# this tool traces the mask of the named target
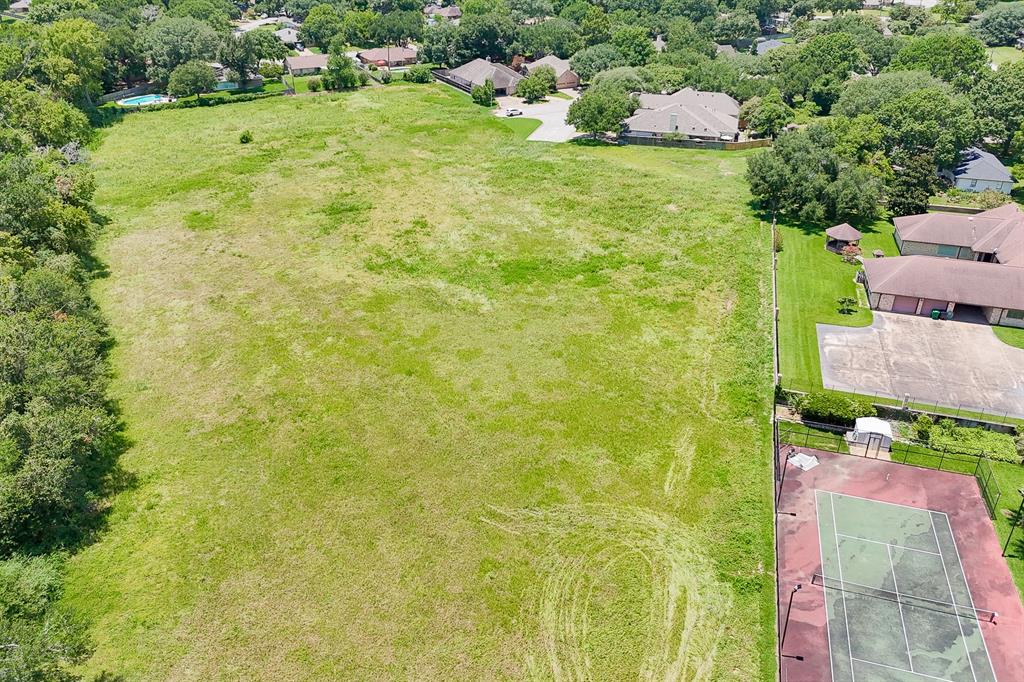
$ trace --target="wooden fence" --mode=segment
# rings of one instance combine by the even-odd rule
[[[644,136],[628,135],[619,135],[619,140],[625,144],[635,144],[643,146],[651,146],[694,149],[705,149],[734,151],[767,147],[771,145],[771,140],[765,139],[752,140],[736,142],[715,140],[711,141],[688,139],[670,139]]]

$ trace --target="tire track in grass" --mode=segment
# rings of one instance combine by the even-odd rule
[[[595,589],[601,588],[620,561],[644,561],[649,578],[647,603],[635,605],[637,616],[647,615],[645,642],[639,661],[622,661],[622,668],[638,668],[638,679],[644,682],[700,681],[711,679],[718,645],[725,631],[724,617],[732,602],[729,588],[715,580],[712,563],[702,550],[699,540],[673,518],[642,508],[594,504],[560,506],[547,509],[506,510],[492,507],[483,521],[514,534],[544,537],[549,551],[539,560],[547,574],[533,605],[537,633],[535,649],[526,654],[526,666],[532,679],[551,679],[561,682],[580,682],[594,677],[588,637],[591,633],[591,607]]]

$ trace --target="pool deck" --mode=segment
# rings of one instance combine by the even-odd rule
[[[995,623],[980,623],[998,681],[1002,682],[1024,681],[1024,607],[1001,551],[1001,547],[976,483],[972,477],[854,456],[798,447],[798,451],[816,456],[821,464],[807,472],[787,464],[780,497],[777,525],[779,552],[780,633],[786,625],[786,612],[794,585],[803,585],[793,598],[781,664],[782,682],[823,682],[832,678],[823,588],[811,584],[813,575],[822,572],[818,522],[815,507],[816,489],[947,513],[965,573],[976,607],[999,612]],[[777,454],[781,467],[791,446],[784,445]]]

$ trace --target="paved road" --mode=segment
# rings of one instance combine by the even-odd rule
[[[914,401],[936,402],[942,405],[1024,417],[1024,349],[1013,348],[999,340],[988,325],[954,321],[937,321],[924,317],[875,311],[872,326],[857,328],[818,324],[817,331],[823,383],[829,388],[865,394],[875,394],[901,399],[908,393]]]
[[[564,142],[572,139],[578,135],[574,127],[565,123],[565,117],[572,100],[552,97],[548,101],[534,104],[525,104],[521,98],[508,96],[497,98],[499,108],[494,111],[496,116],[505,116],[505,111],[509,108],[516,108],[523,111],[523,117],[541,120],[541,125],[527,138],[531,140],[554,142]],[[575,93],[565,91],[575,98]]]

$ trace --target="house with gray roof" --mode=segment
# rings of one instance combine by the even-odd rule
[[[475,86],[482,85],[489,79],[494,86],[496,95],[509,95],[514,94],[517,84],[525,77],[516,71],[500,63],[490,62],[483,59],[477,58],[458,67],[439,73],[439,79],[468,92]]]
[[[443,6],[436,4],[429,4],[423,8],[423,13],[427,18],[432,20],[438,18],[449,21],[458,22],[462,15],[461,9],[455,5]]]
[[[298,32],[296,29],[287,27],[274,31],[274,34],[281,42],[290,47],[294,46],[300,42]]]
[[[330,56],[326,54],[309,54],[305,55],[290,56],[285,58],[284,63],[285,70],[293,76],[301,76],[319,74],[327,65]]]
[[[943,170],[940,174],[953,183],[956,188],[963,190],[977,192],[988,190],[1009,194],[1013,188],[1014,180],[1008,169],[1002,163],[999,159],[992,154],[976,147],[972,147],[962,151],[959,163],[954,168]]]
[[[723,93],[698,91],[691,88],[685,88],[670,95],[646,93],[639,95],[640,108],[624,122],[624,134],[639,137],[655,137],[678,136],[693,139],[735,141],[739,135],[739,103],[727,94]]]
[[[18,14],[26,14],[29,12],[31,4],[31,0],[16,0],[11,2],[8,9],[11,13]]]
[[[529,75],[541,67],[548,66],[554,70],[556,77],[556,89],[563,89],[577,88],[580,84],[579,76],[572,69],[569,60],[562,59],[550,54],[540,59],[524,64],[523,67]]]
[[[973,215],[934,213],[896,218],[894,234],[901,256],[893,258],[878,258],[865,260],[863,278],[871,308],[878,310],[927,315],[938,309],[943,316],[954,317],[958,313],[983,318],[991,324],[1024,327],[1024,213],[1018,205],[1012,203]]]

